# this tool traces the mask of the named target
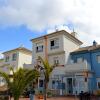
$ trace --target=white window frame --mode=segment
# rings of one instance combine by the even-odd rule
[[[96,58],[97,58],[97,62],[100,63],[100,55],[97,55]]]
[[[12,61],[16,61],[17,57],[17,53],[13,53],[12,57]]]
[[[9,62],[10,58],[11,57],[7,56],[5,58],[5,62]]]
[[[43,52],[43,45],[39,45],[37,46],[36,47],[36,52]]]
[[[81,63],[85,60],[84,59],[83,57],[77,57],[77,63]]]
[[[55,49],[59,48],[59,38],[55,38],[55,39],[50,40],[50,49],[53,50],[51,49]],[[52,46],[51,42],[54,41],[54,45]]]
[[[55,65],[59,65],[59,57],[55,57],[53,58],[54,64]]]

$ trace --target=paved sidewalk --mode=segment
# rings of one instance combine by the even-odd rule
[[[75,98],[74,96],[70,97],[72,96],[68,97],[57,97],[47,98],[47,100],[79,100],[79,98]],[[100,98],[96,98],[92,97],[91,98],[90,100],[100,100]],[[20,98],[20,100],[31,100],[28,98]],[[35,96],[34,100],[45,100],[43,99],[39,99],[36,97]],[[13,100],[12,98],[11,100]]]
[[[47,100],[78,100],[80,99],[76,99],[73,97],[53,97],[51,98],[47,98]],[[31,100],[28,98],[20,98],[20,100]],[[35,97],[35,99],[33,100],[45,100],[43,99],[39,99]]]

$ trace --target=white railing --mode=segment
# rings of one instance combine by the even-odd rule
[[[34,65],[32,64],[25,64],[24,63],[23,68],[28,69],[34,69]]]
[[[68,71],[84,71],[89,70],[87,64],[87,62],[83,61],[85,62],[77,63],[76,63],[65,65],[65,70]]]

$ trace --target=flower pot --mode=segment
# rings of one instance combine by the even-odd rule
[[[38,97],[39,99],[43,99],[43,95],[39,95]]]

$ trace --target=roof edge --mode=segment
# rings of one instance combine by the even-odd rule
[[[42,36],[31,39],[30,41],[33,41],[44,38],[44,37],[52,35],[58,33],[58,34],[62,34],[66,35],[66,32],[69,37],[70,38],[74,40],[75,42],[76,40],[78,44],[82,45],[84,43],[77,38],[72,35],[66,31],[65,30],[61,30],[59,31],[53,32]]]
[[[28,49],[23,47],[18,47],[20,48],[17,48],[10,50],[3,52],[3,54],[10,52],[15,51],[23,50],[27,52],[32,53],[32,51]]]

